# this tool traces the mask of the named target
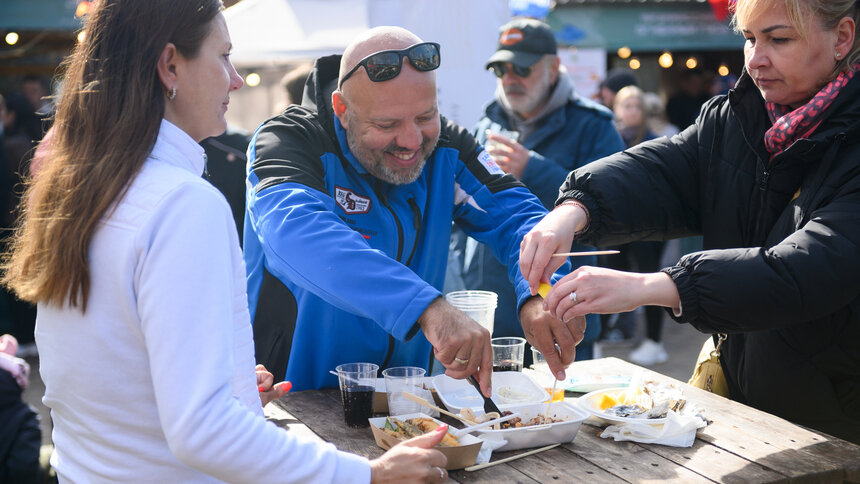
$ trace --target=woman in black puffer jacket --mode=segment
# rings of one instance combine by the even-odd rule
[[[571,173],[554,210],[524,239],[520,265],[534,290],[560,260],[549,255],[569,247],[572,239],[600,246],[639,240],[659,240],[702,234],[704,251],[687,255],[675,265],[653,274],[626,273],[597,268],[582,268],[557,283],[547,297],[548,308],[565,321],[584,314],[626,311],[645,304],[668,307],[674,319],[708,333],[729,333],[720,357],[732,399],[855,443],[860,443],[860,75],[855,75],[860,57],[857,36],[858,11],[855,0],[738,0],[735,24],[745,37],[745,72],[730,94],[712,99],[703,107],[695,124],[671,139],[661,138],[597,161]]]

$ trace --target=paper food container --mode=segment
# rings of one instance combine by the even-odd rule
[[[574,404],[563,402],[556,402],[551,404],[549,416],[563,421],[542,425],[498,430],[488,429],[480,429],[475,431],[482,440],[498,440],[505,439],[507,443],[495,451],[507,451],[539,447],[556,443],[567,443],[573,441],[583,421],[589,417],[588,413]],[[527,422],[539,415],[543,415],[547,409],[547,403],[500,406],[500,410],[520,413],[523,422]]]
[[[384,378],[377,378],[373,402],[373,413],[389,413],[386,387]],[[442,404],[432,383],[432,377],[424,377],[424,387],[430,391],[437,406]]]
[[[461,469],[475,464],[479,452],[483,441],[472,435],[468,434],[458,438],[461,445],[456,447],[434,447],[445,455],[447,459],[446,470],[452,470]],[[377,444],[380,448],[387,450],[401,441],[394,437],[385,433],[381,429],[385,424],[387,417],[377,417],[369,419],[371,429]],[[403,421],[410,418],[429,418],[441,424],[444,423],[427,415],[422,413],[415,413],[395,417]]]
[[[549,401],[549,393],[530,376],[522,372],[508,371],[508,372],[492,372],[492,384],[493,392],[492,399],[500,408],[505,405],[522,405]],[[462,408],[470,408],[477,414],[483,413],[483,399],[476,389],[466,380],[457,380],[443,374],[433,377],[433,386],[436,390],[441,401],[450,412],[459,413]]]

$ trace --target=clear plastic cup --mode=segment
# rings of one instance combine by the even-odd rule
[[[526,339],[517,337],[503,337],[490,339],[493,351],[493,371],[522,371],[523,366],[524,354]]]
[[[452,306],[466,314],[480,325],[488,330],[492,336],[494,325],[494,315],[498,300],[497,294],[490,291],[466,290],[462,291],[453,291],[445,295],[445,299]]]
[[[495,134],[503,136],[513,141],[518,141],[520,133],[518,131],[502,129],[498,129],[494,130],[490,129],[486,129],[486,134]],[[501,144],[497,142],[488,138],[487,138],[484,144],[485,148],[489,150],[498,147],[496,146]]]
[[[372,416],[373,401],[377,375],[378,365],[370,363],[348,363],[336,366],[344,411],[344,417],[346,425],[353,428],[361,428],[370,426],[368,419]]]
[[[404,391],[423,397],[424,389],[422,385],[426,370],[420,367],[404,366],[402,367],[394,367],[383,370],[382,374],[385,381],[389,413],[392,416],[421,412],[427,413],[428,409],[420,404],[412,401],[403,396]]]
[[[537,380],[545,388],[548,393],[551,393],[551,401],[556,402],[563,401],[565,397],[565,390],[558,384],[555,385],[555,390],[553,390],[553,384],[556,379],[552,374],[547,362],[545,358],[541,352],[535,348],[531,347],[533,358],[533,363],[532,368],[537,374]]]

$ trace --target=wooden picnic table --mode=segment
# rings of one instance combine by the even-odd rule
[[[860,482],[860,446],[791,423],[783,419],[699,389],[647,369],[658,380],[672,383],[682,388],[687,400],[698,404],[713,422],[699,431],[693,447],[684,448],[616,441],[599,437],[602,429],[585,422],[573,441],[544,452],[472,472],[461,470],[449,471],[449,482],[500,483],[637,482],[655,480],[671,482],[764,482],[787,481],[822,482]],[[352,429],[345,426],[338,388],[290,393],[266,406],[266,414],[272,421],[288,430],[335,444],[340,449],[373,459],[384,452],[376,445],[370,429]],[[568,375],[633,375],[640,367],[614,357],[573,363]],[[525,452],[525,450],[493,453],[492,461]],[[580,395],[568,393],[567,400]]]

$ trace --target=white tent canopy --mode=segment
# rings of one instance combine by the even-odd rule
[[[425,40],[439,42],[442,47],[442,64],[437,74],[439,112],[468,129],[479,119],[483,105],[492,99],[495,86],[495,78],[484,69],[485,60],[495,51],[499,27],[509,20],[508,0],[244,0],[224,11],[233,44],[231,60],[244,75],[254,69],[263,77],[263,83],[255,88],[246,88],[234,93],[228,120],[245,129],[252,130],[264,119],[278,110],[283,90],[277,83],[284,73],[296,65],[326,55],[341,53],[356,36],[369,28],[384,25],[396,25],[406,28]]]
[[[356,35],[369,28],[367,0],[245,0],[224,11],[234,48],[230,58],[237,68],[284,64],[342,52],[346,46]]]

